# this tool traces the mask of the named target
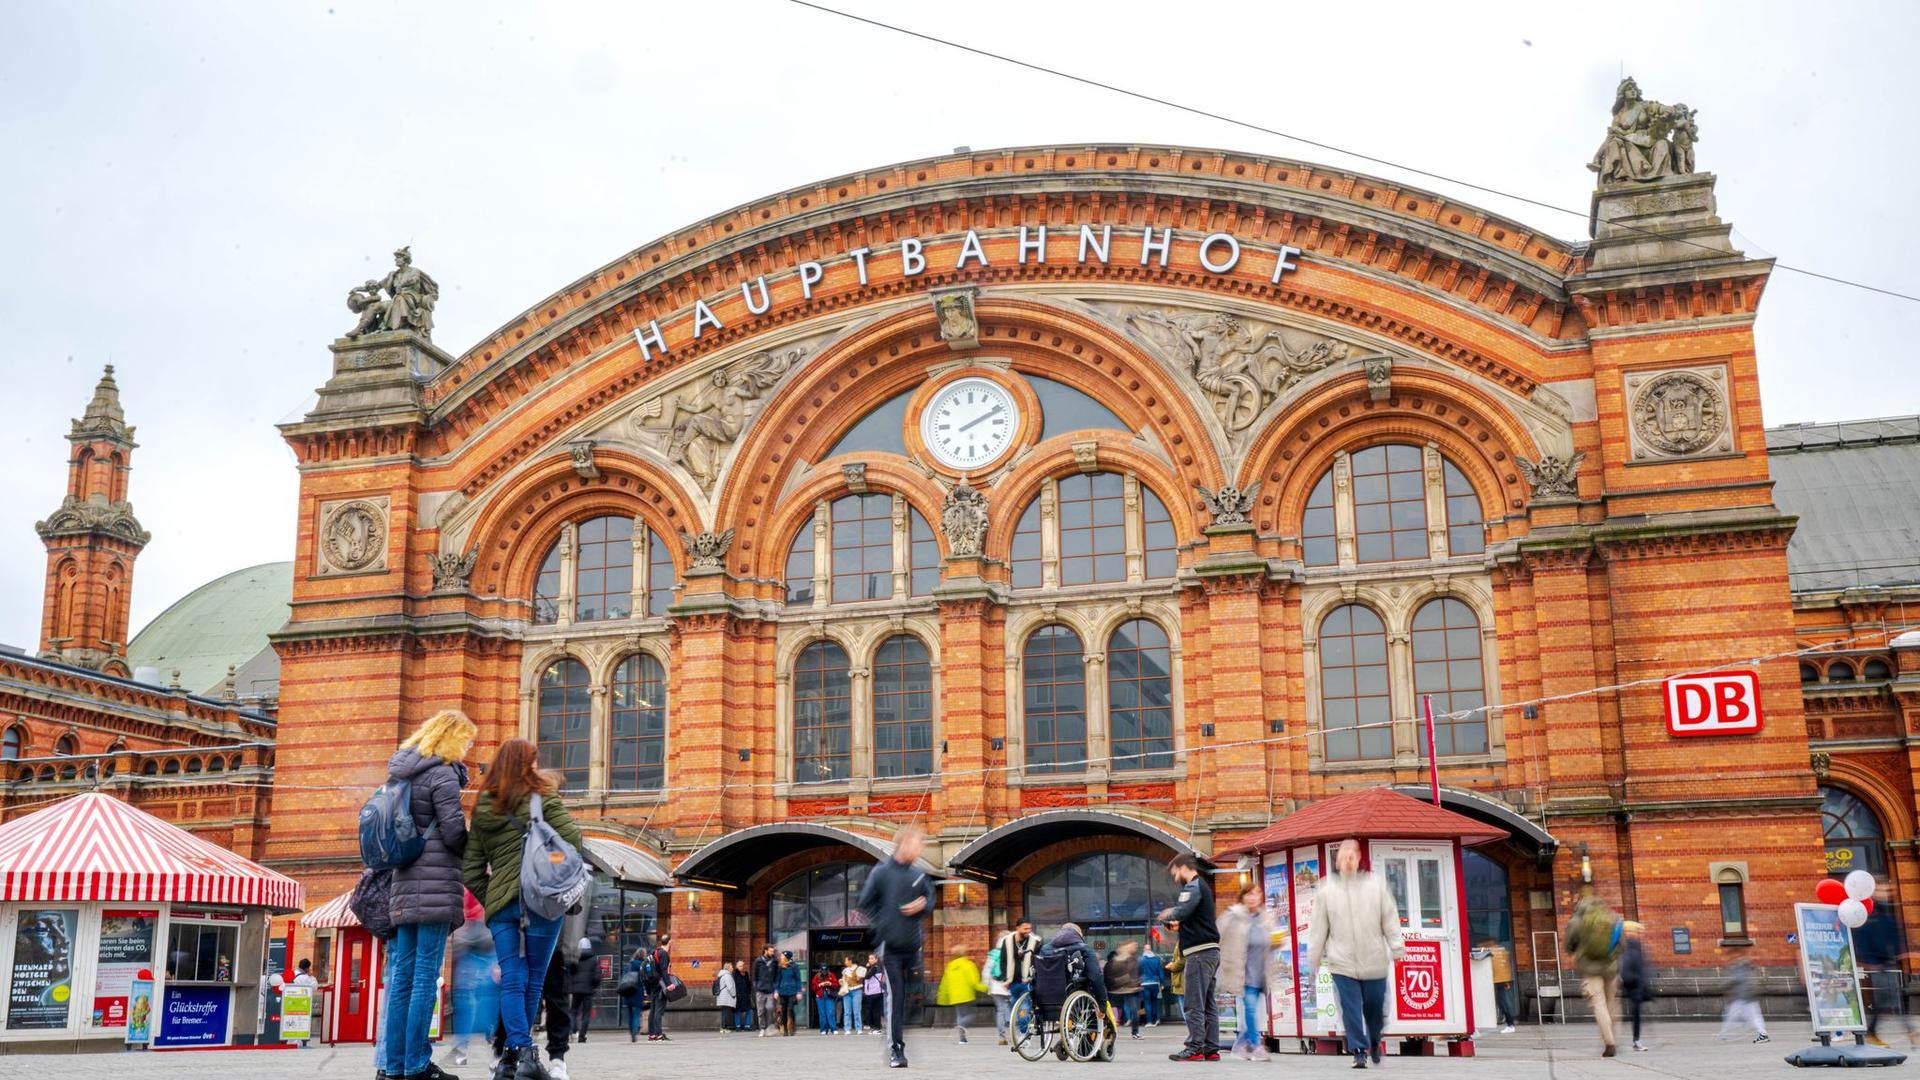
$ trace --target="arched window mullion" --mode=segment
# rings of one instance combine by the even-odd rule
[[[871,671],[871,705],[873,777],[879,779],[929,775],[933,770],[933,715],[931,662],[926,646],[911,634],[897,634],[884,641],[877,649]]]
[[[1049,623],[1028,636],[1020,661],[1025,769],[1037,773],[1083,771],[1087,754],[1087,669],[1082,641],[1069,627]]]
[[[654,655],[642,652],[628,656],[616,667],[611,687],[607,789],[611,790],[658,791],[665,786],[667,691],[666,669]]]
[[[1322,619],[1317,640],[1321,699],[1321,732],[1326,762],[1385,760],[1393,755],[1391,695],[1389,688],[1386,629],[1378,615],[1365,605],[1349,604],[1337,607]]]
[[[567,657],[549,663],[542,672],[536,692],[535,713],[536,740],[541,768],[560,774],[565,790],[578,791],[586,789],[590,782],[592,763],[592,686],[587,668],[578,660]]]
[[[796,783],[839,781],[850,778],[854,746],[851,718],[852,694],[850,663],[846,651],[833,641],[818,641],[806,647],[795,662],[792,682],[793,778]]]
[[[1106,654],[1109,751],[1114,771],[1123,772],[1172,768],[1174,737],[1173,701],[1170,642],[1165,630],[1152,620],[1134,619],[1121,624],[1109,636]]]
[[[1439,757],[1487,753],[1489,745],[1480,622],[1470,606],[1455,598],[1444,597],[1428,601],[1416,613],[1410,629],[1415,716],[1421,720],[1422,698],[1431,695],[1435,722],[1435,743]],[[1425,737],[1419,739],[1419,757],[1426,758]],[[1482,710],[1465,716],[1453,715],[1476,709]]]

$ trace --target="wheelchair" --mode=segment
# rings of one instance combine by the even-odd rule
[[[1042,954],[1035,958],[1031,988],[1013,1003],[1009,1025],[1012,1050],[1026,1060],[1037,1062],[1052,1052],[1059,1060],[1113,1061],[1117,1035],[1109,1013],[1091,992],[1083,954],[1076,952],[1065,954]]]

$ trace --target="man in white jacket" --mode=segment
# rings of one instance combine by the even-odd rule
[[[1385,1017],[1387,985],[1392,963],[1405,954],[1397,906],[1382,875],[1361,870],[1359,841],[1351,839],[1341,842],[1335,861],[1336,874],[1319,882],[1308,929],[1307,971],[1317,971],[1323,960],[1332,975],[1338,995],[1347,1048],[1354,1058],[1354,1068],[1366,1068],[1369,1059],[1378,1064]]]

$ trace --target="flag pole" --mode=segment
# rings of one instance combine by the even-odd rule
[[[1440,787],[1437,761],[1436,742],[1431,700],[1431,695],[1423,695],[1423,703],[1426,737],[1429,760],[1431,789],[1433,805],[1441,807]]]

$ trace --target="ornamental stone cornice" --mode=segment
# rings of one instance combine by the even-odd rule
[[[69,494],[57,510],[46,519],[35,523],[35,530],[43,540],[65,537],[103,534],[142,548],[151,538],[150,533],[141,526],[133,512],[131,503],[126,501],[84,500]]]

